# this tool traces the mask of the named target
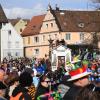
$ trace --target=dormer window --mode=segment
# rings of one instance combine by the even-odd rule
[[[46,28],[48,28],[48,24],[46,24]]]
[[[51,23],[51,27],[53,27],[53,23]]]
[[[33,28],[37,27],[35,26],[34,24]]]
[[[78,27],[82,28],[86,25],[85,24],[81,22],[81,23],[78,24]]]

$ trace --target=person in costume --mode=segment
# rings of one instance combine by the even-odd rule
[[[63,98],[63,100],[75,100],[75,98],[77,95],[80,89],[89,84],[90,83],[89,78],[90,72],[87,72],[87,67],[81,64],[81,61],[77,61],[79,62],[72,62],[74,65],[70,71],[69,70],[69,75],[72,77],[66,81],[71,82],[72,82],[72,84],[68,91],[66,92]],[[79,63],[80,62],[80,64],[76,64]]]
[[[6,85],[2,82],[0,80],[0,100],[7,100],[5,97],[6,89],[7,89]]]
[[[81,89],[75,99],[76,100],[100,100],[100,87],[98,87],[92,84],[90,84]]]

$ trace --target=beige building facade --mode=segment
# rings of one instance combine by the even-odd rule
[[[96,27],[96,22],[95,25],[92,21],[92,20],[94,21],[93,17],[94,15],[95,14],[97,18],[96,21],[99,21],[100,19],[98,17],[99,15],[100,17],[100,12],[89,11],[91,12],[85,11],[73,11],[59,10],[59,8],[56,8],[56,10],[53,10],[50,5],[47,12],[47,13],[41,17],[40,15],[38,16],[33,17],[34,20],[31,20],[29,24],[31,24],[25,28],[28,28],[22,33],[24,44],[24,48],[26,58],[27,57],[33,58],[31,57],[44,58],[46,55],[49,56],[49,52],[50,48],[49,42],[48,40],[52,39],[54,44],[56,43],[56,40],[60,40],[64,39],[67,45],[68,44],[76,45],[81,44],[90,44],[93,39],[93,37],[92,33],[100,31],[98,27]],[[100,26],[100,22],[98,25]],[[89,24],[90,22],[91,21],[91,24]],[[97,17],[97,13],[98,13],[98,15]],[[55,49],[55,46],[54,47]]]

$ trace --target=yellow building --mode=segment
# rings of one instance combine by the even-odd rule
[[[60,10],[57,6],[55,10],[50,7],[52,6],[49,5],[47,13],[44,15],[34,16],[28,25],[25,29],[22,34],[24,42],[24,46],[25,54],[26,57],[36,57],[41,58],[46,56],[44,55],[49,55],[49,42],[48,40],[52,39],[54,44],[55,44],[56,40],[60,40],[64,39],[67,44],[76,45],[81,44],[86,44],[86,45],[91,43],[93,39],[93,34],[100,32],[100,11],[78,11]]]
[[[28,19],[24,19],[18,18],[16,19],[9,19],[9,20],[14,27],[16,31],[20,34],[21,34],[24,29],[25,29],[28,24],[30,20]]]

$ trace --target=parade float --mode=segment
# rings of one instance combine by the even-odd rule
[[[58,46],[52,50],[51,55],[51,70],[54,71],[60,68],[60,67],[64,67],[65,69],[66,63],[67,62],[71,62],[71,49],[67,48],[67,46],[61,45]]]

